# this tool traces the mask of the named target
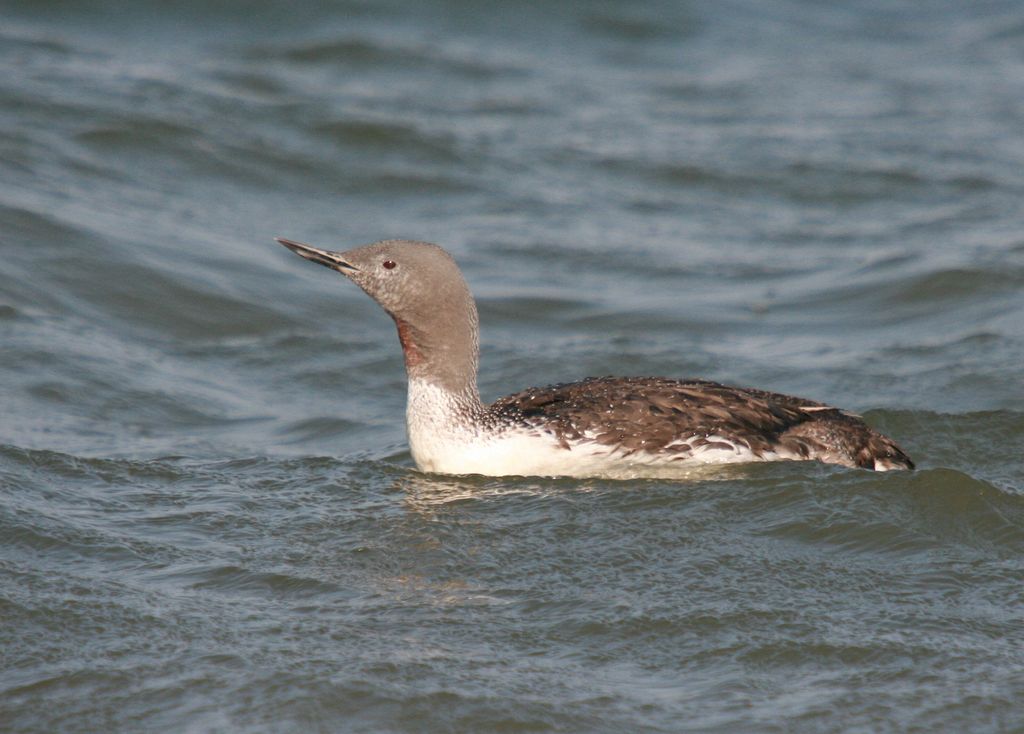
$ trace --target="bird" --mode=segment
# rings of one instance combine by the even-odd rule
[[[343,274],[379,304],[396,324],[407,374],[406,426],[411,457],[420,472],[453,475],[618,478],[666,478],[690,476],[696,469],[743,463],[789,460],[812,461],[878,471],[914,469],[914,462],[895,442],[867,425],[859,416],[820,402],[763,390],[732,386],[702,379],[603,376],[526,389],[485,405],[478,391],[479,321],[476,303],[455,259],[438,244],[390,238],[339,253],[279,237],[275,241],[302,257]]]

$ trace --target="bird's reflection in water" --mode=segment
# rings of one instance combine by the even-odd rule
[[[498,478],[475,475],[456,476],[425,474],[411,469],[395,481],[395,488],[404,492],[404,505],[417,513],[434,514],[439,510],[467,503],[492,500],[514,496],[521,497],[525,496],[534,497],[570,491],[589,491],[594,483],[570,479],[553,479],[522,477],[510,477]]]
[[[647,478],[621,479],[583,479],[567,477],[489,477],[478,475],[444,475],[423,473],[411,468],[406,469],[395,481],[394,490],[404,492],[404,504],[414,511],[429,513],[461,503],[510,497],[537,497],[560,496],[609,490],[622,491],[642,490],[653,485],[661,486],[667,482],[679,485],[680,491],[685,491],[688,484],[709,481],[728,481],[742,479],[765,469],[763,464],[733,464],[694,467],[685,478],[675,478],[671,480]]]

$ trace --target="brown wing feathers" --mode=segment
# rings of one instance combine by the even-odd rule
[[[586,440],[616,448],[627,455],[640,451],[651,453],[671,453],[681,460],[700,447],[732,449],[736,445],[749,448],[755,455],[782,450],[795,456],[874,469],[876,457],[912,469],[912,463],[893,442],[869,428],[861,419],[824,404],[787,395],[727,386],[703,380],[684,381],[661,378],[626,378],[602,377],[523,391],[496,401],[489,410],[496,417],[515,420],[551,431],[567,450],[575,442]]]

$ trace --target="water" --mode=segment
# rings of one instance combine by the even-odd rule
[[[0,706],[0,730],[16,732],[547,731],[1024,731],[1024,389],[1024,9],[1017,3],[588,3],[132,3],[5,3],[0,11]],[[758,465],[687,483],[423,476],[412,469],[403,434],[404,374],[392,323],[356,287],[273,244],[276,234],[339,250],[387,236],[432,239],[453,251],[480,301],[484,397],[592,374],[699,376],[804,395],[858,411],[905,446],[919,472],[878,474],[807,464]]]

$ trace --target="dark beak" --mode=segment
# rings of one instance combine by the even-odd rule
[[[276,241],[305,259],[315,262],[347,275],[358,270],[355,266],[345,261],[339,253],[324,250],[283,238],[277,237]]]

